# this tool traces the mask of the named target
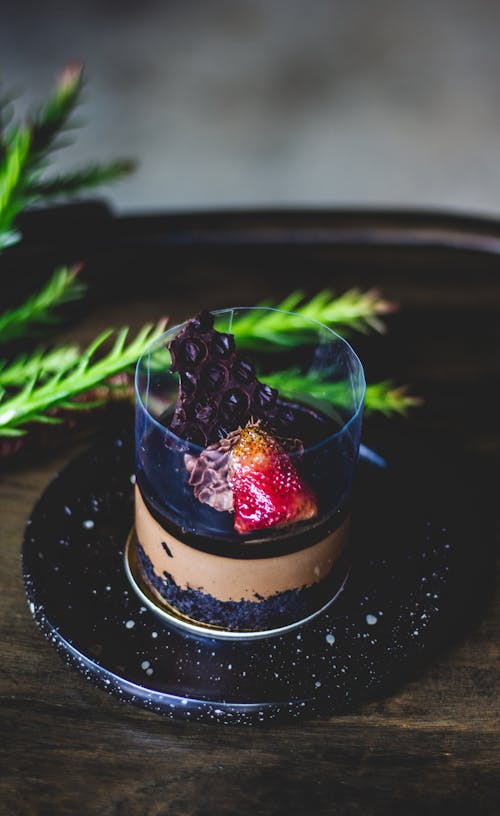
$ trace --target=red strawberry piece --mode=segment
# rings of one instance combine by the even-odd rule
[[[317,515],[318,507],[314,494],[298,473],[292,461],[279,443],[256,422],[250,421],[241,432],[239,439],[232,449],[230,458],[229,479],[233,491],[234,519],[235,529],[241,534],[257,530],[288,525],[296,522],[310,519]]]

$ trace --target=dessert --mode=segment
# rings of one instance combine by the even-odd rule
[[[279,349],[248,355],[238,349],[237,336],[229,330],[241,310],[225,310],[213,313],[203,311],[184,324],[166,333],[161,343],[137,365],[135,544],[141,578],[159,606],[181,617],[212,628],[243,632],[278,628],[303,619],[324,605],[339,589],[346,574],[350,486],[358,449],[364,381],[359,361],[344,340],[317,323],[307,328],[320,334],[311,351],[297,345],[297,354],[313,356],[307,362],[309,369],[319,362],[343,382],[351,398],[344,414],[299,395],[282,394],[264,381],[272,359],[280,358]]]

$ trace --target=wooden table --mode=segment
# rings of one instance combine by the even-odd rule
[[[458,642],[451,642],[429,665],[393,693],[340,716],[249,728],[216,726],[170,720],[123,703],[96,688],[63,662],[41,635],[29,614],[21,576],[20,553],[25,519],[50,478],[87,443],[78,437],[55,440],[54,444],[23,459],[6,461],[0,484],[2,529],[0,614],[3,648],[1,684],[2,750],[0,813],[12,816],[72,814],[175,816],[218,814],[327,814],[448,813],[492,814],[500,812],[499,778],[500,694],[499,599],[497,591]],[[297,285],[311,294],[326,285],[339,292],[349,287],[378,288],[401,308],[389,321],[388,335],[356,338],[355,344],[366,365],[368,380],[390,377],[425,396],[426,404],[404,420],[367,419],[369,429],[392,428],[420,434],[463,453],[464,468],[471,457],[477,470],[469,473],[472,481],[481,475],[498,490],[500,451],[497,398],[500,327],[500,223],[437,213],[345,212],[296,212],[207,213],[116,218],[100,203],[36,214],[26,220],[24,243],[1,258],[4,301],[14,302],[37,285],[55,264],[83,259],[89,298],[72,312],[72,324],[63,326],[59,336],[84,343],[108,325],[137,327],[166,313],[174,323],[191,315],[200,307],[220,307],[282,297]],[[492,510],[498,522],[498,500]]]

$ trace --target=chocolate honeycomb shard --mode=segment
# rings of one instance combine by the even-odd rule
[[[218,332],[214,327],[214,318],[210,312],[203,310],[190,320],[169,345],[172,362],[171,371],[179,373],[179,394],[170,425],[171,430],[178,436],[202,447],[213,444],[239,427],[244,427],[251,418],[263,421],[270,430],[287,435],[286,431],[293,420],[293,411],[285,401],[279,399],[277,390],[258,380],[252,360],[236,351],[233,334]]]

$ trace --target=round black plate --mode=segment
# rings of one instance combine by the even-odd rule
[[[429,458],[420,445],[398,438],[377,441],[377,452],[387,459],[387,467],[361,459],[354,494],[352,539],[355,559],[344,591],[335,603],[313,620],[289,632],[255,640],[222,640],[181,631],[142,605],[124,573],[124,547],[133,522],[133,461],[132,434],[128,431],[109,436],[72,462],[48,485],[27,522],[23,553],[24,576],[30,609],[45,635],[86,677],[116,696],[169,717],[246,724],[263,720],[340,712],[392,689],[415,671],[439,648],[461,634],[481,594],[488,549],[473,520],[480,512],[467,487],[459,484],[455,467]]]

